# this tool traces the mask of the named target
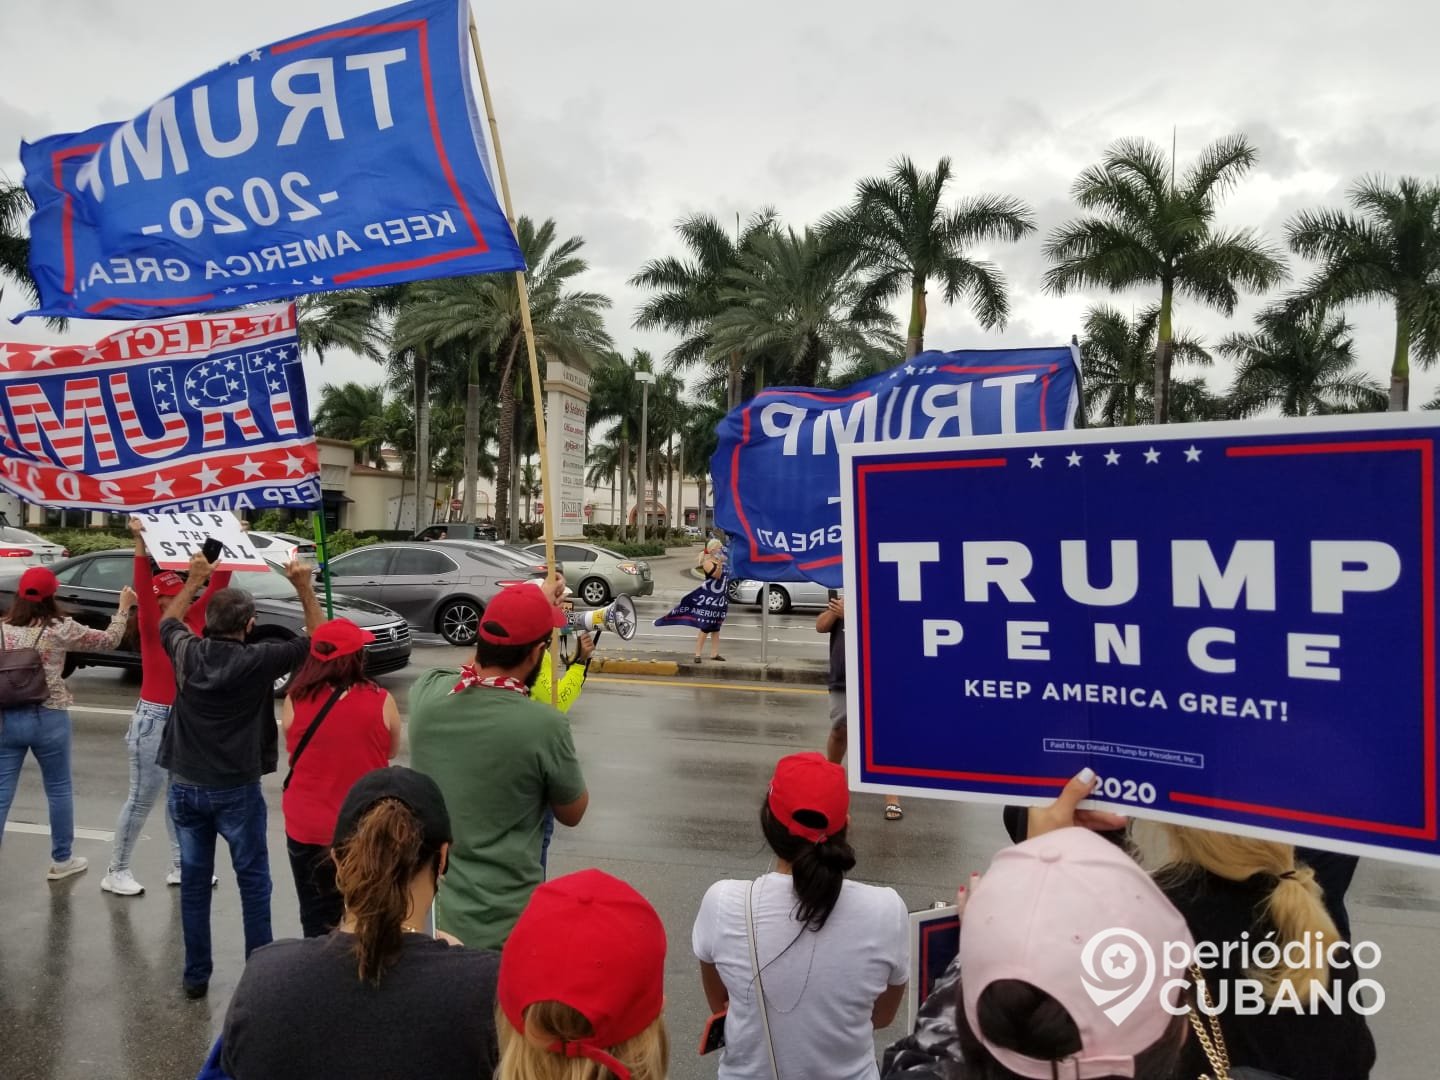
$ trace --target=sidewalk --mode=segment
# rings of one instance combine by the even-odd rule
[[[605,655],[603,647],[592,662],[590,671],[598,673],[658,676],[680,676],[712,681],[774,682],[824,686],[828,679],[828,664],[795,657],[780,657],[767,665],[751,662],[715,662],[707,660],[698,665],[689,660],[663,659],[653,655],[638,655],[629,657]]]

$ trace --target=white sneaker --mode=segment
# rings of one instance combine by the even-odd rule
[[[175,868],[168,873],[166,879],[167,886],[177,887],[181,885],[182,877],[180,869]],[[212,876],[212,888],[218,886],[218,876]]]
[[[88,868],[88,860],[83,857],[75,856],[63,863],[52,864],[46,876],[49,881],[58,881],[83,872]]]
[[[101,881],[101,890],[122,896],[136,896],[144,893],[144,887],[137,882],[130,870],[115,870],[111,869]]]

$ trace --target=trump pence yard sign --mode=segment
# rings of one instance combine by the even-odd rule
[[[1087,765],[1100,775],[1096,803],[1135,814],[1413,861],[1440,862],[1436,770],[1436,421],[1409,414],[1006,435],[962,440],[845,446],[842,455],[852,780],[857,788],[1001,802],[1047,802],[1064,780]]]

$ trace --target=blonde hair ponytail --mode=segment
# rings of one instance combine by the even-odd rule
[[[1180,876],[1199,868],[1231,881],[1244,881],[1256,875],[1267,875],[1274,880],[1267,899],[1266,914],[1276,933],[1280,961],[1276,966],[1249,973],[1263,984],[1267,998],[1273,998],[1281,983],[1288,983],[1297,994],[1307,995],[1313,982],[1328,986],[1329,972],[1324,959],[1328,946],[1342,938],[1323,901],[1323,893],[1311,868],[1296,863],[1293,845],[1180,826],[1165,826],[1171,843],[1171,860],[1160,872],[1160,876]],[[1289,967],[1285,946],[1292,942],[1304,943],[1304,964]]]
[[[559,1002],[545,1001],[530,1005],[525,1012],[525,1032],[517,1031],[499,1007],[495,1014],[500,1047],[500,1062],[494,1080],[612,1080],[614,1074],[602,1064],[584,1057],[570,1058],[550,1051],[549,1047],[556,1042],[576,1041],[593,1036],[593,1028],[579,1012]],[[667,1080],[669,1053],[668,1035],[662,1015],[638,1035],[615,1047],[608,1048],[608,1053],[631,1070],[631,1080]]]

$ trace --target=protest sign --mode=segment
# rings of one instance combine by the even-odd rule
[[[207,540],[214,539],[223,545],[216,567],[236,571],[270,571],[270,566],[249,541],[238,518],[230,512],[205,511],[167,514],[148,512],[137,515],[142,522],[146,550],[161,568],[177,570],[188,569],[191,557],[202,549]]]
[[[945,905],[910,913],[910,940],[911,974],[907,989],[907,1028],[913,1030],[919,1006],[927,999],[958,953],[959,946],[960,918],[957,905]]]
[[[36,208],[30,224],[30,261],[42,301],[30,315],[124,319],[217,309],[316,292],[524,268],[523,257],[493,191],[468,70],[468,5],[457,0],[417,0],[256,48],[246,48],[131,119],[21,145],[25,184]]]
[[[893,369],[837,390],[779,388],[764,390],[725,417],[718,429],[718,448],[710,463],[716,491],[716,525],[734,538],[730,571],[735,577],[774,581],[808,579],[836,589],[841,585],[839,447],[853,443],[1062,429],[1072,426],[1078,395],[1076,352],[1068,347],[923,353]]]
[[[1096,804],[1143,816],[1418,862],[1440,862],[1437,834],[1435,487],[1436,417],[1409,414],[1096,430],[843,449],[847,595],[852,596],[848,643],[851,776],[858,788],[1001,802],[1046,802],[1071,775],[1088,765],[1100,776]]]
[[[293,305],[258,307],[227,316],[132,326],[85,348],[0,343],[0,487],[31,503],[104,511],[237,509],[267,506],[306,508],[320,502],[319,468],[296,332]]]

